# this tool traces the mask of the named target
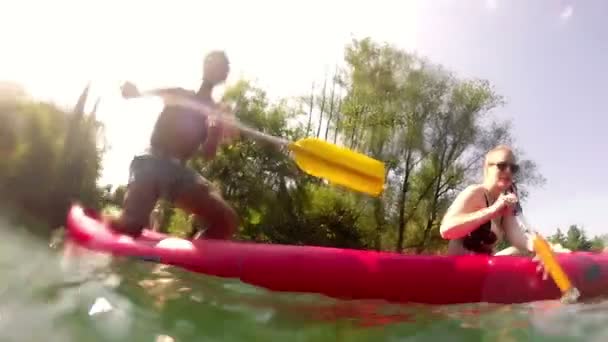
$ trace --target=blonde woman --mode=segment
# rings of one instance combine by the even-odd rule
[[[514,206],[518,201],[517,195],[510,191],[513,187],[513,177],[519,170],[513,151],[507,146],[501,145],[494,148],[487,153],[484,162],[484,179],[482,184],[475,184],[468,187],[460,193],[451,205],[443,218],[440,231],[442,237],[449,240],[448,254],[452,255],[475,254],[502,255],[515,254],[523,254],[533,251],[532,240],[519,226],[513,215]],[[497,253],[495,249],[497,244],[504,238],[513,246]],[[560,252],[569,252],[558,245],[553,245],[554,250]]]

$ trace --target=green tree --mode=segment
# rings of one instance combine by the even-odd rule
[[[587,238],[584,228],[580,228],[576,225],[571,225],[568,229],[566,235],[566,240],[564,246],[565,247],[571,250],[583,251],[587,251],[591,250],[592,244]]]
[[[548,241],[555,244],[560,244],[563,246],[565,246],[566,242],[566,237],[563,233],[560,228],[557,228],[556,233],[548,237]]]
[[[600,236],[595,236],[591,241],[591,249],[592,251],[601,252],[607,247],[606,241],[608,241],[608,236],[606,235],[602,235]]]
[[[502,97],[495,93],[487,81],[458,79],[446,70],[423,59],[386,44],[379,44],[368,38],[354,41],[345,49],[346,66],[341,77],[341,83],[346,92],[341,109],[340,135],[342,143],[386,162],[387,168],[387,189],[380,199],[371,200],[375,222],[375,249],[383,249],[387,243],[399,251],[407,247],[415,247],[419,251],[425,250],[428,243],[441,247],[441,240],[436,244],[430,241],[439,238],[438,225],[455,192],[478,178],[484,156],[488,149],[500,143],[511,143],[510,124],[487,116],[492,110],[503,103]],[[522,184],[538,185],[543,182],[533,162],[526,159],[527,172],[521,179]]]
[[[595,236],[589,240],[585,229],[576,225],[570,225],[565,235],[559,227],[554,234],[548,237],[548,240],[553,243],[559,243],[564,247],[574,251],[597,251],[601,252],[605,247],[608,240],[608,235]]]
[[[3,202],[18,212],[35,217],[48,227],[55,228],[64,224],[66,214],[70,204],[76,201],[93,208],[100,209],[100,200],[102,189],[97,188],[96,182],[99,175],[103,144],[98,139],[102,126],[95,118],[94,113],[85,116],[84,106],[88,93],[88,87],[86,87],[73,111],[64,110],[53,104],[34,101],[27,96],[5,97],[0,96],[0,117],[9,118],[14,140],[9,154],[3,158],[0,174],[0,189],[3,194]]]

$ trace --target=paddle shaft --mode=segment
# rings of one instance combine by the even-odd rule
[[[216,114],[218,110],[207,105],[199,101],[197,101],[181,96],[170,94],[147,93],[143,91],[142,95],[147,96],[160,96],[167,104],[175,104],[189,108],[197,111],[203,115],[214,118],[214,119],[238,129],[249,137],[270,143],[279,147],[288,146],[290,141],[263,133],[245,125],[236,119],[228,119],[220,114]]]
[[[287,147],[293,154],[294,159],[299,168],[308,174],[316,177],[323,178],[335,184],[341,185],[358,191],[378,196],[382,190],[385,175],[384,166],[381,162],[364,155],[315,138],[306,138],[293,142],[277,137],[265,134],[246,126],[233,117],[229,118],[220,114],[220,110],[194,99],[178,94],[172,94],[168,92],[151,91],[138,94],[141,96],[158,96],[162,98],[166,105],[174,105],[192,109],[214,119],[238,129],[248,136],[271,144],[279,148]]]

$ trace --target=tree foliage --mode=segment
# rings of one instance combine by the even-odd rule
[[[88,86],[81,95],[74,109],[70,111],[60,108],[54,104],[37,102],[20,92],[3,93],[0,97],[0,118],[9,133],[10,138],[3,138],[2,158],[0,158],[0,189],[3,205],[7,205],[20,213],[34,215],[37,219],[45,222],[53,228],[64,224],[66,211],[72,201],[78,201],[92,208],[101,208],[100,196],[103,190],[98,188],[96,183],[99,176],[103,144],[99,139],[102,127],[95,117],[95,112],[85,115],[84,106],[88,93]]]
[[[574,251],[602,251],[606,245],[606,241],[608,240],[608,236],[596,236],[589,240],[585,229],[576,225],[570,225],[565,235],[559,227],[554,234],[547,239],[553,243],[559,243],[564,247]]]
[[[306,136],[316,136],[356,150],[383,161],[387,166],[387,188],[380,198],[371,198],[330,186],[299,171],[287,155],[271,146],[245,138],[223,149],[215,159],[209,162],[197,160],[191,164],[217,184],[227,200],[235,207],[241,219],[240,238],[267,242],[342,246],[419,252],[443,250],[447,242],[439,237],[438,227],[443,214],[458,191],[472,182],[480,180],[483,157],[487,150],[500,143],[513,144],[510,122],[492,116],[491,111],[504,103],[486,80],[460,79],[441,67],[415,55],[389,45],[363,39],[353,41],[345,47],[345,61],[321,86],[313,85],[310,95],[298,97],[299,106],[289,106],[288,102],[270,103],[263,90],[243,80],[225,92],[225,100],[239,103],[238,118],[252,127],[269,134],[294,139]],[[518,180],[520,187],[543,185],[544,180],[532,160],[522,159],[525,170]]]

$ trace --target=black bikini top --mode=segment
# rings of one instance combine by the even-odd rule
[[[473,252],[483,254],[492,254],[493,250],[492,245],[497,241],[497,237],[495,233],[491,230],[491,221],[488,221],[476,229],[471,232],[466,236],[462,240],[462,244],[464,248]],[[486,202],[486,206],[489,206],[489,202],[486,194],[484,192],[484,197]]]

